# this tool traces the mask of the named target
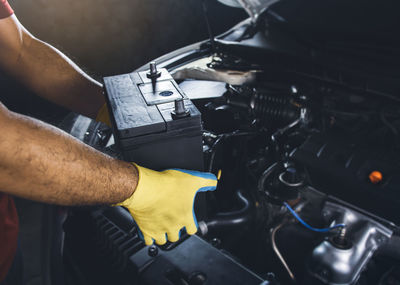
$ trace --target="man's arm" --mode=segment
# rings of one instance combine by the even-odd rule
[[[104,103],[101,84],[91,78],[86,74],[68,58],[55,48],[37,39],[28,32],[14,15],[4,19],[0,19],[0,69],[15,77],[38,95],[67,108],[90,117],[95,118],[99,110]]]
[[[118,204],[127,208],[130,212],[138,225],[146,244],[151,245],[154,239],[160,246],[168,240],[175,243],[179,238],[180,229],[185,228],[188,234],[194,234],[198,230],[193,209],[194,200],[197,192],[212,191],[216,189],[217,179],[213,174],[184,170],[172,169],[161,172],[154,171],[139,166],[113,159],[87,146],[65,133],[44,123],[9,111],[0,102],[0,188],[2,192],[28,199],[42,202],[68,206],[73,205]]]
[[[62,205],[114,204],[125,200],[130,197],[136,188],[138,181],[138,173],[136,167],[131,164],[111,158],[87,146],[65,133],[41,122],[9,111],[0,102],[0,127],[1,131],[0,148],[0,188],[2,192],[37,201]]]

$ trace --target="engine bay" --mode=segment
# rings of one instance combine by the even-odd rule
[[[178,243],[146,248],[136,232],[135,222],[123,208],[105,208],[75,211],[66,222],[66,247],[71,264],[77,264],[75,276],[91,276],[89,284],[108,284],[116,278],[112,272],[119,272],[118,284],[158,284],[400,284],[398,225],[400,221],[397,211],[400,201],[397,190],[400,186],[399,100],[369,93],[335,81],[296,74],[259,65],[250,65],[236,57],[221,53],[208,59],[207,68],[215,71],[205,76],[203,68],[201,79],[209,79],[218,73],[219,78],[228,78],[231,83],[193,79],[193,70],[182,72],[182,65],[170,66],[163,73],[171,73],[175,79],[167,78],[175,86],[173,91],[153,88],[153,92],[167,92],[184,94],[184,105],[177,106],[176,99],[146,103],[164,105],[161,113],[168,110],[168,130],[181,129],[180,133],[173,133],[173,142],[165,136],[159,137],[163,130],[151,128],[151,139],[144,138],[145,132],[138,137],[143,143],[135,148],[149,147],[146,152],[148,158],[153,152],[166,157],[171,164],[179,152],[185,158],[183,162],[201,159],[205,170],[220,176],[217,192],[205,194],[199,209],[197,236],[189,237],[184,234]],[[117,141],[129,133],[119,133],[81,116],[68,118],[67,130],[90,145],[110,155],[128,160],[134,160],[136,153]],[[187,136],[195,140],[188,141],[183,130],[190,127],[189,123],[173,125],[175,118],[169,114],[171,109],[184,114],[185,105],[193,112],[201,113],[201,129]],[[186,151],[201,141],[197,149],[202,149],[202,156],[191,157]],[[142,75],[152,71],[142,69]],[[244,80],[238,84],[237,77]],[[251,70],[250,75],[242,70]],[[136,83],[136,87],[147,82]]]
[[[278,275],[283,284],[294,282],[301,284],[385,284],[382,277],[384,262],[379,265],[380,250],[396,238],[398,198],[396,191],[399,185],[398,145],[396,141],[396,119],[385,112],[392,108],[383,102],[324,84],[299,84],[275,80],[269,82],[265,80],[257,86],[235,86],[227,84],[225,95],[210,102],[205,102],[200,109],[203,115],[206,132],[204,136],[207,169],[213,173],[222,168],[221,184],[213,207],[217,213],[214,219],[205,223],[206,236],[215,234],[222,242],[229,244],[228,250],[244,260],[252,260],[245,265],[259,273],[266,267]],[[236,211],[229,214],[233,203],[237,204]],[[252,244],[252,255],[244,244]],[[367,269],[374,262],[375,268]],[[237,197],[233,201],[226,197]],[[248,226],[249,232],[243,231]]]

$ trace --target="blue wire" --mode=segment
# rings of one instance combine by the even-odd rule
[[[284,204],[286,207],[295,218],[302,224],[307,228],[311,230],[316,232],[325,233],[337,228],[343,228],[347,226],[344,224],[338,224],[334,226],[327,228],[321,228],[323,229],[315,228],[313,227],[308,224],[302,219],[300,217],[285,201]]]

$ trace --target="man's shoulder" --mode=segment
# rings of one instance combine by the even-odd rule
[[[6,18],[10,16],[14,13],[13,9],[12,9],[7,0],[0,0],[0,19]]]

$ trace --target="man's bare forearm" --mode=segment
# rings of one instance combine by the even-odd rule
[[[59,51],[47,44],[35,38],[31,38],[24,47],[24,51],[15,66],[16,73],[16,77],[22,81],[32,90],[40,96],[74,111],[90,117],[95,118],[98,111],[105,102],[102,93],[102,85],[92,79],[80,69],[75,64]]]
[[[0,67],[23,83],[38,95],[47,99],[53,102],[90,117],[95,118],[98,111],[104,103],[104,98],[102,94],[102,85],[87,75],[74,63],[58,50],[34,37],[20,24],[17,18],[14,15],[6,19],[0,20]]]
[[[111,204],[121,202],[132,195],[136,187],[138,179],[137,169],[132,164],[117,160],[107,156],[82,143],[65,133],[41,122],[9,111],[0,102],[0,127],[2,131],[0,142],[0,191],[24,198],[42,202],[63,205],[78,205]]]

